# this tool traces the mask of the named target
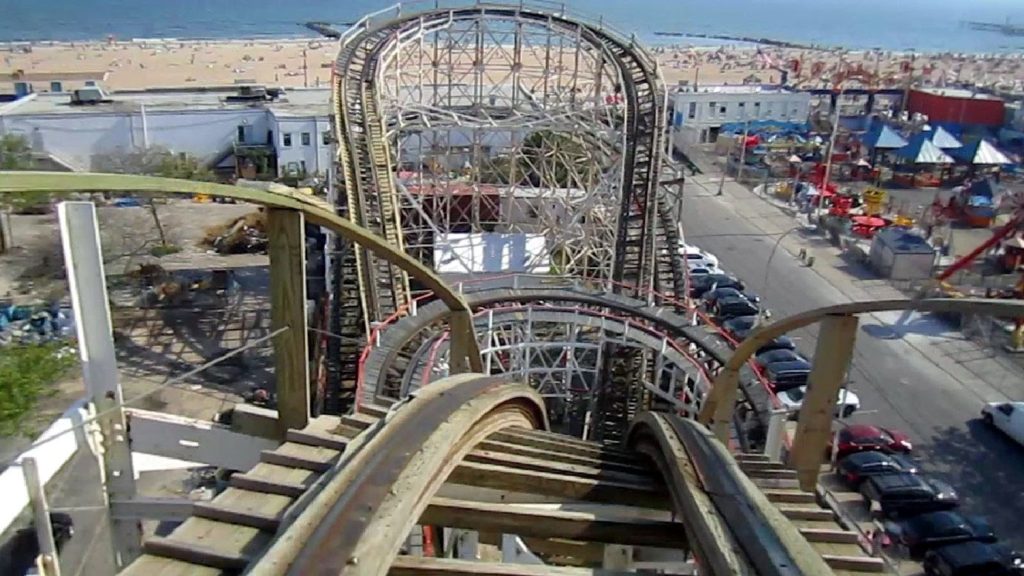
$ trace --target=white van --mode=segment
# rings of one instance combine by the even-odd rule
[[[999,429],[1020,444],[1024,445],[1024,402],[992,402],[983,408],[981,414],[985,422]]]

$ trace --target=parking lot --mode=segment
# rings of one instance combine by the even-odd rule
[[[904,432],[914,443],[914,457],[920,462],[922,474],[951,484],[961,496],[961,513],[985,517],[1002,542],[1019,550],[1024,548],[1024,534],[1017,518],[1024,509],[1024,449],[980,421],[980,410],[986,402],[1024,399],[1024,376],[1013,362],[964,338],[954,328],[937,319],[914,314],[904,318],[904,332],[894,333],[891,327],[901,319],[899,313],[862,316],[848,387],[858,395],[862,408],[847,419],[849,424],[872,424]],[[683,210],[685,240],[717,255],[723,268],[744,280],[747,290],[758,293],[777,318],[808,309],[848,301],[903,297],[881,280],[843,261],[826,242],[802,231],[793,217],[767,204],[739,186],[727,181],[723,196],[716,196],[717,175],[688,179]],[[869,522],[868,512],[859,494],[837,489],[836,496],[856,518]],[[793,333],[798,349],[809,358],[813,353],[818,329],[813,326]],[[816,265],[809,269],[794,256],[802,247],[816,256]],[[920,573],[919,564],[903,560],[901,573]]]

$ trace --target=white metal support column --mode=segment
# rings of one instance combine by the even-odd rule
[[[90,400],[95,404],[97,413],[104,413],[98,420],[102,435],[101,475],[105,488],[105,500],[129,501],[135,497],[135,484],[130,449],[122,404],[123,396],[119,381],[98,228],[94,204],[90,202],[61,202],[58,211],[65,262],[74,312],[83,377]],[[140,554],[141,527],[138,521],[110,518],[115,564],[119,569],[125,567]]]

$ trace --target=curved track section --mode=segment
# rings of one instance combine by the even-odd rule
[[[486,308],[512,304],[536,304],[539,312],[545,303],[552,306],[573,304],[614,313],[633,320],[661,338],[666,337],[677,343],[676,349],[685,354],[687,360],[678,366],[688,374],[685,384],[674,389],[673,398],[684,389],[694,395],[684,399],[686,405],[702,405],[706,388],[704,377],[716,377],[733,353],[730,345],[715,331],[705,326],[693,326],[691,320],[677,313],[670,307],[660,307],[571,279],[553,277],[515,275],[463,285],[463,296],[475,312],[477,330],[486,326]],[[367,404],[398,399],[405,382],[430,355],[423,350],[433,345],[432,339],[443,332],[447,312],[440,303],[432,302],[416,309],[414,315],[407,316],[380,332],[364,354],[360,383],[360,402]],[[767,426],[768,413],[772,407],[768,392],[749,365],[741,367],[742,390],[753,415],[763,427]],[[634,373],[632,380],[654,382],[655,378],[639,378]],[[662,351],[660,344],[648,349]],[[488,336],[480,332],[480,338],[486,342]]]
[[[625,131],[621,154],[621,178],[614,253],[608,277],[646,289],[657,287],[660,291],[680,293],[685,272],[678,256],[678,232],[673,218],[657,195],[665,123],[664,90],[655,60],[634,42],[609,30],[603,25],[565,16],[564,8],[551,4],[480,4],[448,9],[433,8],[419,11],[384,10],[362,20],[342,38],[334,79],[335,134],[339,144],[339,161],[345,193],[338,210],[401,248],[403,234],[393,155],[381,109],[382,61],[404,37],[460,20],[507,19],[557,29],[600,50],[602,60],[619,72],[620,83],[614,89],[622,98]],[[338,294],[331,305],[330,330],[353,341],[366,334],[373,323],[383,321],[410,301],[408,278],[397,268],[350,245],[335,243],[332,285]],[[333,387],[350,388],[355,375],[350,370],[357,363],[351,346],[346,348],[338,341],[331,348]],[[607,407],[620,406],[624,398],[607,398]],[[621,381],[605,387],[618,391]],[[615,356],[615,349],[608,348],[605,357]]]
[[[230,479],[230,487],[210,502],[197,504],[191,517],[169,535],[147,540],[144,555],[126,569],[126,575],[299,574],[380,575],[384,574],[589,575],[597,568],[613,568],[612,574],[633,574],[642,561],[646,569],[692,570],[699,565],[702,574],[824,575],[841,566],[843,576],[864,573],[851,565],[877,566],[877,559],[863,559],[849,532],[833,527],[798,528],[790,518],[829,515],[813,506],[786,514],[778,502],[808,501],[797,489],[776,489],[773,502],[761,493],[723,447],[695,422],[662,414],[641,414],[621,450],[547,432],[542,399],[531,388],[492,376],[464,374],[439,381],[414,398],[388,407],[371,406],[366,415],[316,421],[310,429],[289,432],[288,442],[264,455],[263,463]],[[845,556],[824,557],[808,543],[846,542]]]

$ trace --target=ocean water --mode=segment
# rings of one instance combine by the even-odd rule
[[[593,16],[600,15],[624,32],[633,32],[649,43],[680,42],[654,34],[658,32],[721,34],[756,37],[866,49],[972,52],[1024,52],[1024,38],[971,30],[961,25],[963,19],[1024,24],[1024,0],[565,0],[571,10]],[[388,0],[165,0],[0,0],[0,41],[29,40],[77,40],[100,39],[113,35],[120,39],[168,37],[173,38],[243,38],[313,36],[301,24],[312,19],[343,25],[369,12],[394,4]]]

